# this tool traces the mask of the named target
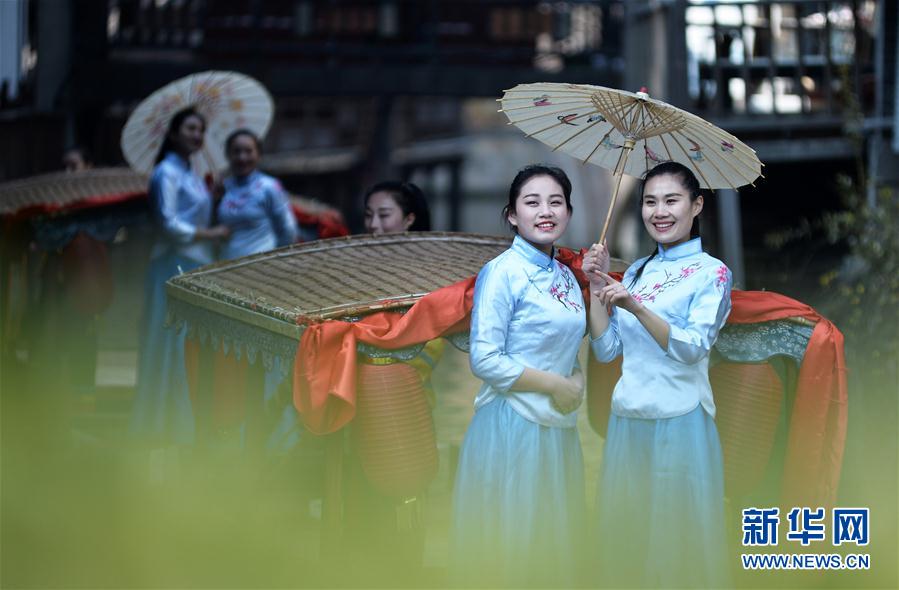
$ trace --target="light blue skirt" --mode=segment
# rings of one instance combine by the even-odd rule
[[[476,411],[464,439],[455,485],[454,514],[449,576],[452,586],[501,587],[571,587],[580,583],[585,535],[585,510],[583,460],[577,429],[545,427],[527,420],[514,411],[504,398],[500,397]]]
[[[605,585],[616,587],[726,587],[730,585],[728,570],[724,518],[723,464],[719,436],[713,419],[699,406],[688,414],[668,419],[651,420],[621,417],[611,414],[598,489],[598,579]]]
[[[164,255],[151,260],[145,281],[144,308],[141,324],[136,391],[130,426],[131,433],[139,442],[156,446],[194,443],[195,423],[189,395],[184,358],[185,332],[165,327],[167,304],[165,281],[178,274],[198,267],[202,264],[182,256]]]

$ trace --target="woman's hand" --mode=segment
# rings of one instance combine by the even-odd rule
[[[583,257],[582,266],[582,270],[586,275],[590,282],[590,291],[600,290],[608,284],[602,277],[600,273],[608,273],[610,268],[610,260],[608,251],[604,243],[603,244],[595,243]]]
[[[575,385],[577,385],[582,392],[584,391],[586,383],[584,375],[579,368],[575,367],[572,374],[569,378],[574,381]]]
[[[230,237],[230,229],[224,225],[217,225],[207,228],[197,228],[195,235],[195,239],[200,240],[200,239],[211,240],[224,240]]]
[[[597,271],[596,274],[602,278],[605,282],[605,286],[595,291],[591,282],[591,289],[593,294],[597,296],[604,307],[611,305],[616,306],[636,314],[642,306],[627,290],[622,284],[604,272]]]
[[[601,272],[608,283],[606,287],[594,293],[599,299],[603,306],[614,305],[631,312],[644,327],[663,350],[667,351],[670,334],[670,326],[666,321],[634,298],[621,283]]]
[[[585,384],[583,375],[578,369],[569,377],[548,371],[525,367],[518,379],[513,384],[510,390],[542,393],[548,396],[553,407],[561,413],[567,414],[576,410],[583,399],[584,385]]]
[[[556,410],[563,414],[568,414],[577,410],[583,400],[584,384],[583,376],[580,372],[576,372],[570,377],[560,377],[559,383],[550,396],[552,404]]]

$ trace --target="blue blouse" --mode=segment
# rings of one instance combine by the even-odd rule
[[[222,259],[231,259],[266,251],[295,242],[297,238],[297,223],[290,207],[288,198],[277,179],[255,170],[245,178],[229,177],[224,182],[226,192],[218,207],[218,220],[231,229],[231,234],[221,254]]]
[[[570,376],[577,365],[577,353],[586,328],[586,315],[581,290],[571,270],[516,235],[511,247],[483,267],[476,280],[470,331],[470,361],[472,372],[484,382],[475,400],[475,409],[481,408],[498,396],[505,396],[513,409],[526,419],[542,425],[554,427],[575,427],[578,413],[561,414],[553,407],[549,396],[544,393],[509,391],[526,367]]]
[[[155,168],[151,177],[149,191],[149,200],[152,214],[161,232],[151,252],[151,258],[166,255],[180,255],[202,264],[213,262],[212,243],[208,240],[194,241],[197,228],[208,228],[211,222],[212,204],[210,195],[203,181],[190,170],[189,163],[174,152],[169,152]]]
[[[636,261],[625,273],[622,282],[636,299],[667,322],[670,328],[667,352],[663,350],[634,315],[614,306],[608,328],[591,342],[595,357],[602,362],[608,362],[623,353],[622,375],[613,392],[612,412],[620,416],[653,419],[667,418],[687,414],[701,404],[711,416],[715,416],[715,407],[708,377],[709,353],[731,309],[732,276],[730,270],[720,261],[703,252],[699,237],[665,250],[659,247],[658,253],[646,266],[640,278],[633,287],[628,286],[646,257]]]

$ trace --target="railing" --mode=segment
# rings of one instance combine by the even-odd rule
[[[107,40],[110,47],[124,47],[150,49],[197,49],[202,45],[206,6],[215,0],[110,0],[107,15]]]
[[[791,0],[783,1],[690,2],[687,9],[688,83],[695,110],[719,116],[742,115],[784,115],[795,114],[840,115],[845,105],[846,91],[854,91],[861,99],[863,108],[870,109],[874,92],[874,0],[839,2],[823,0]]]
[[[285,59],[301,63],[332,62],[347,63],[386,62],[390,63],[491,64],[528,64],[551,71],[573,64],[600,66],[620,65],[624,0],[580,1],[474,0],[319,0],[110,0],[108,14],[108,45],[115,49],[186,50],[207,56]]]

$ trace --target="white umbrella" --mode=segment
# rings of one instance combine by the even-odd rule
[[[206,118],[205,146],[192,157],[192,167],[201,177],[208,172],[217,173],[226,167],[227,161],[224,152],[224,141],[230,133],[239,128],[249,129],[261,139],[268,131],[274,113],[272,97],[258,81],[239,73],[224,71],[207,71],[179,79],[154,92],[139,105],[128,119],[121,136],[121,148],[130,166],[138,172],[149,173],[155,165],[155,159],[164,140],[171,118],[183,109],[193,107]]]
[[[598,86],[557,83],[520,84],[505,93],[500,102],[509,121],[531,137],[588,163],[612,170],[617,178],[609,211],[599,240],[604,240],[623,174],[640,177],[657,164],[666,161],[677,161],[694,171],[703,189],[734,188],[753,183],[761,174],[762,164],[753,150],[732,135],[699,117],[661,101],[651,99],[646,92],[633,93]],[[639,153],[634,157],[630,157],[635,148]]]

